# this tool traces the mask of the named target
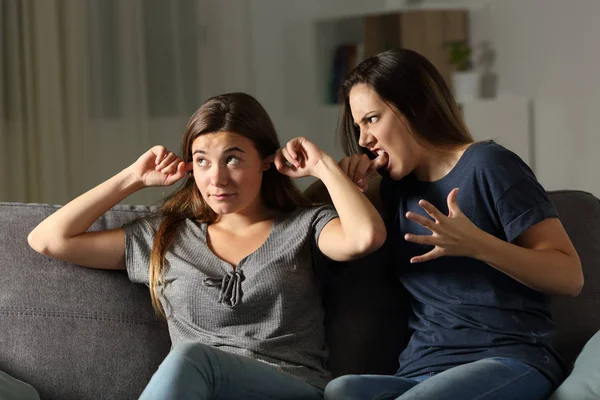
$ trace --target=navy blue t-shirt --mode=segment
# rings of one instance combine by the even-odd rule
[[[466,150],[454,168],[443,178],[434,182],[421,182],[412,174],[397,182],[385,177],[381,184],[381,198],[389,216],[388,235],[394,243],[397,276],[411,295],[412,309],[409,326],[413,332],[407,348],[400,354],[398,376],[412,377],[431,372],[439,372],[455,366],[490,357],[510,357],[535,367],[557,385],[564,379],[564,365],[552,348],[552,338],[555,327],[547,302],[547,296],[526,286],[482,261],[466,257],[443,257],[423,263],[410,264],[411,257],[427,253],[433,247],[409,242],[404,239],[404,234],[431,235],[430,231],[405,218],[407,210],[426,216],[426,212],[417,204],[420,199],[427,200],[448,216],[447,197],[453,188],[459,188],[457,203],[464,214],[479,228],[505,241],[512,242],[524,231],[547,218],[556,218],[557,214],[544,189],[537,181],[531,169],[515,154],[492,141],[474,143]]]

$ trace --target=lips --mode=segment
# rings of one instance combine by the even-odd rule
[[[226,200],[234,196],[234,194],[230,194],[225,193],[221,194],[211,194],[210,196],[217,200]]]

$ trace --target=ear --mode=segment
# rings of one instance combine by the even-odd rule
[[[275,155],[275,154],[268,156],[263,159],[263,171],[266,171],[270,169],[274,161]]]

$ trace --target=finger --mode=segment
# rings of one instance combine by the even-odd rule
[[[344,157],[338,164],[346,176],[350,177],[349,174],[349,169],[350,163],[352,156],[348,157]]]
[[[286,157],[287,152],[285,148],[278,150],[274,161],[276,167],[279,172],[287,176],[293,177],[293,175],[296,170],[296,168],[290,163]]]
[[[427,213],[429,215],[437,222],[438,222],[442,221],[445,216],[444,214],[440,212],[437,208],[430,203],[425,200],[421,200],[420,199],[419,204]]]
[[[275,154],[274,163],[277,170],[280,171],[285,167],[285,162],[286,162],[285,158],[282,153],[281,149],[278,149]]]
[[[368,190],[368,185],[364,180],[360,180],[356,182],[355,183],[360,191],[364,193],[365,192]]]
[[[353,181],[357,182],[364,179],[371,164],[371,162],[366,155],[359,155],[355,160],[355,164],[353,168],[354,169],[353,174]]]
[[[409,234],[405,234],[404,236],[405,240],[410,242],[424,245],[428,245],[435,246],[436,242],[435,238],[431,235],[421,235]]]
[[[162,170],[169,166],[177,157],[173,152],[169,152],[156,167],[157,170]]]
[[[166,148],[163,146],[154,146],[151,150],[155,155],[155,165],[158,165],[164,158],[168,152]]]
[[[449,194],[447,198],[447,202],[448,206],[449,214],[450,217],[457,214],[461,212],[457,202],[457,197],[459,189],[458,188],[454,188]]]
[[[171,184],[181,179],[185,176],[185,163],[181,160],[176,166],[174,172],[169,174],[168,174],[166,182],[170,185]]]
[[[162,173],[168,174],[172,174],[177,172],[180,164],[182,162],[181,158],[177,157],[175,157],[175,159],[169,163],[166,167],[161,170]]]
[[[299,165],[297,161],[293,159],[288,150],[285,146],[284,148],[281,149],[281,153],[284,159],[284,162],[287,168],[299,168]]]
[[[429,252],[420,256],[416,256],[411,258],[410,262],[413,263],[420,263],[433,260],[442,256],[443,252],[438,249],[437,247],[435,248]]]
[[[430,219],[426,217],[413,212],[407,212],[406,214],[406,218],[410,220],[419,224],[425,228],[430,230],[433,232],[435,228],[435,222]]]
[[[299,157],[297,149],[298,145],[300,144],[298,138],[294,138],[287,143],[285,148],[283,149],[287,150],[287,154],[291,157],[287,160],[290,162],[297,168],[299,167],[299,162],[298,164]]]
[[[188,172],[193,171],[193,162],[183,162],[182,160],[184,167],[183,165],[183,170],[184,172]]]
[[[386,166],[389,160],[389,155],[388,157],[387,153],[383,152],[374,159],[371,162],[370,168],[370,172],[374,172],[383,167]]]

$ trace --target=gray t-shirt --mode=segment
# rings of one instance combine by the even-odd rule
[[[168,327],[173,346],[182,342],[198,342],[216,347],[224,351],[266,362],[315,386],[323,388],[331,377],[324,365],[328,354],[325,342],[323,320],[324,316],[319,269],[324,268],[325,258],[317,248],[317,240],[323,227],[338,215],[331,206],[324,206],[298,210],[275,218],[269,235],[261,247],[240,261],[236,269],[216,256],[208,247],[206,239],[207,225],[187,218],[180,226],[178,236],[166,257],[165,288],[160,300],[167,316]],[[156,218],[134,221],[124,226],[126,241],[126,266],[131,282],[149,284],[149,260],[154,236],[160,221]]]

